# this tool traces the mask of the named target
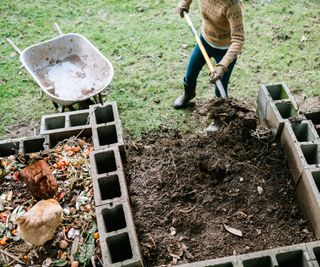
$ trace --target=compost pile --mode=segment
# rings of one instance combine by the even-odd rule
[[[100,262],[101,254],[99,243],[99,237],[95,220],[94,204],[92,182],[90,174],[89,161],[89,155],[93,148],[92,140],[80,139],[73,137],[58,144],[52,149],[29,155],[24,155],[18,152],[6,159],[0,159],[0,181],[1,185],[0,198],[0,244],[1,248],[0,263],[1,266],[7,266],[11,263],[23,263],[28,266],[70,266],[72,262],[77,267],[77,262],[82,266],[89,266],[92,260]],[[32,197],[22,181],[20,175],[20,170],[39,159],[43,160],[49,165],[53,175],[56,177],[58,188],[55,198],[59,203],[63,209],[63,220],[55,232],[53,239],[45,243],[42,248],[38,258],[32,253],[27,245],[17,234],[17,225],[14,223],[16,218],[26,213],[37,201]]]
[[[282,149],[273,139],[269,131],[257,123],[254,110],[247,108],[247,104],[230,99],[210,101],[199,106],[193,113],[201,123],[209,124],[213,121],[222,128],[208,136],[204,131],[184,134],[178,131],[162,127],[157,134],[143,136],[140,142],[129,141],[127,147],[127,159],[126,170],[134,218],[143,256],[148,266],[167,266],[204,260],[268,249],[313,240],[314,236],[307,223],[303,218],[295,201],[293,184]]]

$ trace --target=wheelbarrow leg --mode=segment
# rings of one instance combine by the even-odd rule
[[[97,104],[103,104],[102,96],[100,92],[99,94],[94,96],[94,99]]]
[[[57,110],[59,109],[59,105],[53,101],[52,102],[54,106]]]
[[[65,112],[65,108],[67,108],[65,106],[61,106],[56,103],[53,101],[52,102],[56,110],[61,113]]]

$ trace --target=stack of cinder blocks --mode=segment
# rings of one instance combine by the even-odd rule
[[[92,125],[94,148],[94,152],[90,154],[91,177],[93,181],[97,220],[100,236],[100,241],[103,257],[104,266],[118,266],[139,267],[144,265],[142,260],[130,205],[128,191],[126,183],[122,161],[125,160],[124,143],[122,133],[122,129],[116,104],[114,102],[109,104],[89,106],[92,116]]]
[[[140,251],[129,200],[128,192],[122,163],[125,158],[124,142],[122,132],[122,128],[116,104],[115,102],[107,102],[103,105],[92,105],[89,109],[69,112],[46,115],[41,117],[40,135],[32,137],[15,139],[11,139],[0,141],[0,157],[4,158],[14,154],[18,151],[26,154],[39,152],[54,147],[57,143],[73,136],[93,138],[94,150],[90,156],[90,165],[95,199],[97,223],[100,235],[100,241],[104,267],[110,266],[137,267],[143,266],[143,263]]]
[[[300,115],[297,105],[289,89],[284,83],[266,86],[261,85],[257,101],[258,113],[261,121],[263,122],[271,129],[273,134],[280,139],[280,141],[288,160],[288,164],[291,171],[296,188],[297,197],[303,212],[310,222],[317,237],[320,238],[320,151],[319,127],[320,121],[320,112],[317,112]]]

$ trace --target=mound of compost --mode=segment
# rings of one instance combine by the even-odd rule
[[[208,136],[203,130],[192,133],[184,133],[162,127],[157,133],[146,135],[139,142],[129,141],[127,147],[127,159],[126,170],[134,218],[143,256],[148,266],[162,266],[187,263],[268,249],[313,240],[314,236],[306,221],[302,216],[295,200],[293,182],[286,164],[286,160],[281,148],[273,139],[270,133],[259,126],[254,111],[246,107],[244,103],[229,99],[210,101],[198,107],[192,114],[207,122],[212,120],[222,128]]]

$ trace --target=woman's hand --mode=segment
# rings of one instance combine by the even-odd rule
[[[185,6],[178,5],[176,8],[177,13],[179,14],[182,19],[184,16],[184,12],[188,13],[189,12],[189,8],[187,7],[183,7]]]
[[[209,79],[211,83],[215,83],[218,79],[222,79],[223,76],[226,71],[227,70],[225,66],[218,64],[217,63],[215,70],[209,74]]]

